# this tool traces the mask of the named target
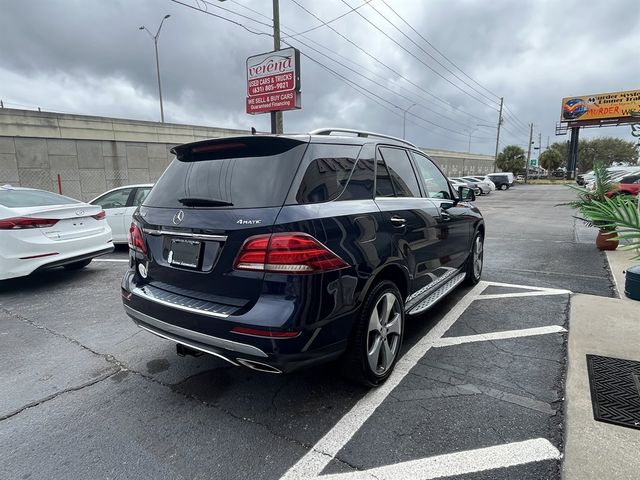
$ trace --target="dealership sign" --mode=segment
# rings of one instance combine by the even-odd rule
[[[573,97],[566,97],[562,99],[561,121],[565,122],[569,122],[570,126],[579,126],[583,124],[605,123],[614,122],[628,123],[637,120],[632,120],[634,112],[640,111],[640,90],[607,93]]]
[[[250,114],[266,113],[267,112],[297,109],[301,108],[300,83],[300,55],[298,50],[293,47],[249,57],[247,61],[247,85],[246,112]]]

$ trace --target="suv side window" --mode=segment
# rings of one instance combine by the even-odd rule
[[[447,199],[452,199],[449,182],[446,178],[429,158],[423,155],[413,152],[414,158],[424,182],[427,192],[428,197],[432,198]]]
[[[386,163],[396,197],[421,197],[418,181],[409,157],[407,153],[404,149],[387,147],[381,147],[380,151],[385,162]]]
[[[389,173],[387,167],[381,157],[376,161],[376,197],[395,197],[394,191]]]
[[[373,165],[364,159],[356,160],[360,150],[359,146],[349,145],[312,144],[306,156],[311,156],[312,160],[308,165],[297,192],[296,199],[298,203],[303,204],[326,202],[334,200],[351,200],[372,198],[373,186]]]
[[[127,206],[127,201],[133,188],[124,188],[126,189],[121,189],[108,193],[97,199],[91,203],[95,205],[100,205],[103,209],[118,208]]]
[[[145,199],[146,197],[149,193],[151,189],[151,187],[138,187],[133,199],[132,206],[140,206]]]

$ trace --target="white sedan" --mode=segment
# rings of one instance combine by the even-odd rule
[[[0,280],[28,275],[35,271],[64,265],[65,269],[79,269],[89,264],[94,257],[113,251],[111,230],[105,219],[105,212],[99,207],[46,191],[5,185],[0,187]]]
[[[106,219],[111,228],[113,236],[113,242],[117,244],[128,244],[128,232],[132,220],[132,216],[136,209],[144,200],[152,188],[153,184],[138,184],[119,187],[108,191],[88,203],[100,206],[106,213]]]

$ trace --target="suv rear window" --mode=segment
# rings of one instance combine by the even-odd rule
[[[171,208],[205,207],[224,208],[253,208],[282,206],[285,198],[308,143],[284,138],[275,139],[271,137],[255,137],[251,138],[230,139],[226,142],[213,142],[177,147],[177,157],[163,174],[144,201],[144,206]]]
[[[361,146],[351,145],[312,144],[307,152],[307,158],[311,158],[296,194],[296,201],[301,204],[306,204],[324,202],[335,200],[351,200],[372,198],[373,184],[373,164],[362,159],[357,161]]]

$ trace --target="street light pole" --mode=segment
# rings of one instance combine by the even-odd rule
[[[154,35],[144,26],[139,27],[139,30],[144,30],[150,35],[154,42],[156,63],[157,71],[157,76],[159,96],[161,118],[161,122],[164,123],[164,116],[162,95],[159,63],[158,46],[158,41],[161,29],[163,25],[164,21],[171,16],[167,14],[162,19],[155,35]]]
[[[406,139],[406,114],[409,110],[415,106],[417,105],[414,103],[406,109],[403,110],[403,133],[402,138],[405,139]]]

